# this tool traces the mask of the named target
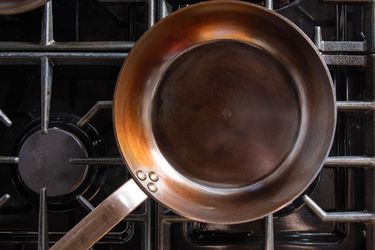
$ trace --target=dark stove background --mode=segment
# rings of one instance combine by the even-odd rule
[[[52,94],[50,108],[51,117],[63,114],[82,116],[98,101],[111,100],[117,76],[122,62],[136,41],[153,22],[153,18],[158,19],[170,12],[194,2],[178,1],[84,0],[54,0],[51,6],[15,16],[0,16],[0,107],[14,123],[10,128],[0,125],[0,156],[12,156],[27,124],[40,117],[41,103],[41,58],[48,58],[53,65]],[[170,249],[174,250],[199,249],[263,249],[265,232],[264,220],[238,225],[215,225],[188,221],[149,200],[97,244],[93,249]],[[305,206],[292,213],[274,219],[275,249],[374,249],[373,225],[323,222]],[[324,40],[334,41],[338,40],[362,41],[368,25],[373,19],[364,15],[371,4],[342,5],[315,0],[293,1],[273,1],[276,9],[295,23],[314,41],[315,26],[320,26]],[[318,184],[310,197],[326,211],[360,211],[374,208],[373,170],[358,168],[327,167],[322,171]],[[31,203],[14,183],[14,164],[2,164],[0,168],[0,196],[4,193],[10,194],[11,198],[0,210],[0,249],[37,249],[38,233],[38,204]],[[330,155],[373,156],[373,112],[346,112],[339,113],[336,138]],[[347,101],[351,100],[372,101],[374,82],[374,57],[370,55],[366,57],[367,65],[353,66],[329,66],[337,89],[337,100]],[[64,212],[48,211],[48,217],[50,245],[57,240],[88,212],[77,203],[76,208]],[[100,157],[119,157],[113,134],[110,110],[102,110],[89,123],[97,130],[103,145],[103,151]],[[96,196],[89,202],[96,205],[128,179],[126,167],[119,165],[93,165],[93,167],[105,168],[104,182]],[[54,38],[52,45],[44,42],[48,37],[42,24],[53,24]],[[264,1],[253,1],[262,5]],[[330,52],[334,55],[343,52]]]

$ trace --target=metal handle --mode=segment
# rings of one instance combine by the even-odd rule
[[[134,180],[131,179],[113,193],[99,205],[88,215],[56,243],[52,246],[51,250],[58,250],[62,249],[71,250],[79,250],[88,249],[93,245],[109,231],[122,220],[145,200],[147,199],[147,195],[138,187]]]

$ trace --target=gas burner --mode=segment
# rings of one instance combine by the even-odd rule
[[[91,120],[96,129],[88,125],[82,127],[76,126],[77,118],[71,115],[54,114],[48,127],[49,110],[84,115],[96,101],[112,99],[114,86],[121,63],[140,36],[155,22],[181,8],[199,0],[150,0],[144,1],[112,0],[83,1],[71,0],[52,0],[47,6],[19,15],[0,16],[0,111],[0,231],[0,249],[12,250],[19,249],[47,249],[83,218],[91,208],[96,206],[123,183],[129,177],[125,166],[110,166],[113,162],[121,163],[115,141],[110,112],[103,111]],[[374,168],[374,90],[375,64],[374,23],[375,1],[325,0],[273,0],[273,8],[298,26],[316,43],[328,65],[334,80],[338,104],[337,134],[329,157],[321,173],[315,190],[276,213],[274,217],[237,225],[218,225],[190,222],[158,205],[150,199],[93,248],[102,250],[135,249],[139,250],[158,249],[198,250],[207,249],[286,249],[290,250],[347,249],[375,249],[374,230],[374,190],[375,177]],[[70,163],[78,168],[87,168],[86,175],[61,196],[47,189],[48,199],[43,199],[45,193],[30,188],[22,178],[17,167],[21,150],[26,140],[39,132],[42,127],[49,130],[57,129],[74,137],[87,152],[88,159],[76,158]],[[40,107],[45,116],[44,124],[35,119],[40,115]],[[248,0],[263,5],[271,0]],[[39,227],[38,223],[39,197],[41,201]],[[83,207],[76,200],[78,194],[78,200],[87,205]],[[111,157],[118,157],[117,161],[111,161]],[[43,201],[47,201],[48,212]],[[18,2],[22,0],[4,0]],[[303,200],[307,206],[301,206]]]
[[[45,135],[41,130],[40,119],[35,120],[28,125],[25,133],[22,138],[16,151],[18,154],[19,160],[15,175],[14,182],[20,192],[26,196],[32,203],[37,204],[40,190],[46,186],[48,206],[49,210],[66,210],[74,207],[79,204],[76,200],[77,195],[84,195],[88,200],[96,194],[104,180],[105,174],[105,169],[94,165],[75,165],[68,163],[71,158],[86,158],[90,156],[94,157],[103,155],[103,145],[101,145],[101,139],[92,126],[86,124],[83,128],[77,127],[78,117],[70,115],[59,115],[51,116],[50,123],[50,127]]]
[[[86,177],[88,166],[72,165],[69,164],[69,158],[80,158],[87,157],[87,153],[85,148],[80,140],[70,132],[57,128],[49,128],[48,134],[44,134],[40,131],[35,132],[24,141],[21,147],[19,154],[18,172],[23,183],[37,194],[41,188],[46,187],[48,197],[54,197],[68,194],[76,190]]]

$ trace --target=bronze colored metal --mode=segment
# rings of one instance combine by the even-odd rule
[[[127,59],[120,73],[114,97],[114,114],[115,128],[119,147],[132,173],[154,171],[159,177],[157,192],[148,192],[147,182],[137,181],[150,196],[181,215],[200,221],[224,224],[239,223],[263,217],[282,208],[303,192],[319,172],[331,144],[335,127],[336,107],[329,72],[315,47],[302,31],[284,17],[257,5],[234,1],[210,1],[183,9],[162,20],[142,37]]]
[[[286,206],[302,193],[319,173],[332,143],[336,120],[336,104],[329,72],[317,50],[308,37],[286,18],[257,5],[236,1],[211,1],[193,5],[176,12],[161,21],[143,35],[129,55],[120,73],[114,97],[114,114],[115,130],[119,148],[140,189],[133,188],[131,196],[135,205],[143,200],[143,192],[177,213],[194,220],[218,224],[242,223],[264,217]],[[87,249],[115,224],[102,214],[112,214],[111,202],[115,204],[113,211],[122,210],[119,202],[104,200],[105,208],[101,205],[56,244],[53,249]],[[116,192],[116,197],[127,197],[130,193]],[[97,231],[96,226],[100,226],[102,234],[90,232]],[[124,206],[123,211],[128,211],[130,206]]]
[[[45,4],[48,0],[0,0],[0,14],[16,14],[26,12],[39,7]]]

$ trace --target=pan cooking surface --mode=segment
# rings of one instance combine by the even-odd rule
[[[294,82],[283,65],[268,53],[251,45],[233,40],[219,40],[214,42],[204,43],[186,51],[172,62],[165,74],[156,93],[152,114],[152,121],[155,138],[161,151],[175,168],[197,181],[204,181],[216,186],[246,186],[270,174],[285,158],[293,147],[299,131],[300,119],[300,113],[298,96]]]

